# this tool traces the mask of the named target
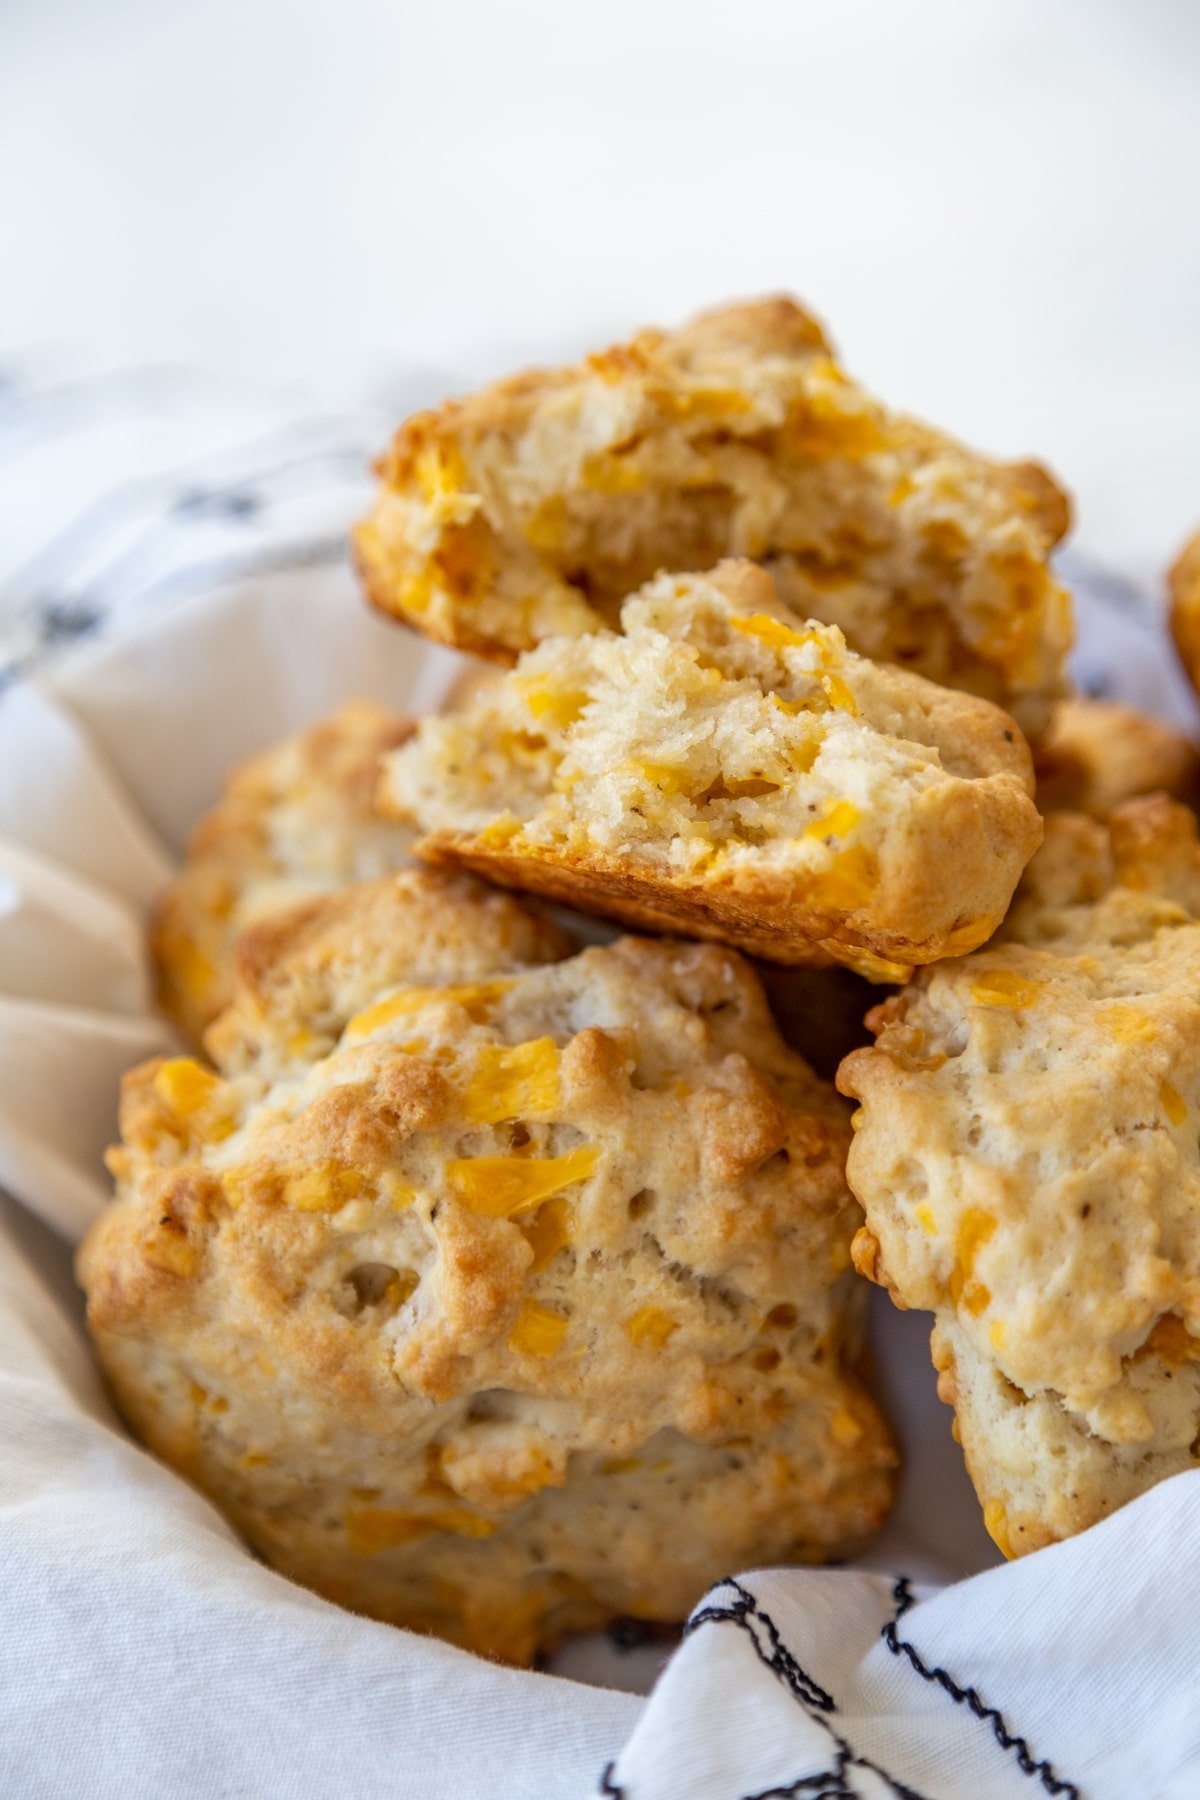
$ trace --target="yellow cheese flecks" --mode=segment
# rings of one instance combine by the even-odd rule
[[[512,985],[511,981],[503,979],[470,984],[451,985],[444,987],[415,987],[403,989],[352,1017],[346,1028],[346,1036],[366,1036],[383,1029],[397,1019],[414,1013],[433,1002],[449,1002],[461,1006],[475,1023],[482,1022],[495,1001]]]
[[[556,1157],[546,1158],[497,1156],[457,1159],[447,1164],[446,1177],[454,1195],[469,1210],[483,1217],[507,1218],[528,1210],[593,1175],[600,1159],[600,1147],[587,1143]]]
[[[421,1513],[376,1507],[362,1507],[349,1509],[344,1520],[350,1549],[359,1554],[371,1555],[407,1544],[434,1533],[447,1532],[466,1537],[480,1539],[490,1537],[497,1528],[497,1522],[463,1508],[447,1508]]]
[[[644,1344],[656,1349],[661,1348],[678,1328],[676,1319],[663,1308],[648,1305],[640,1308],[625,1321],[624,1329],[633,1343],[639,1347]]]
[[[971,986],[971,997],[977,1004],[1020,1010],[1033,1004],[1041,990],[1039,983],[1012,970],[996,969],[979,976]]]
[[[561,1196],[542,1203],[532,1215],[522,1219],[522,1230],[533,1251],[533,1259],[529,1267],[535,1273],[548,1265],[560,1251],[570,1244],[571,1204]]]
[[[772,648],[801,648],[813,645],[824,654],[826,646],[820,633],[810,630],[796,630],[765,614],[754,614],[746,616],[730,616],[729,623],[732,628],[745,635],[755,637]]]
[[[853,691],[843,677],[835,673],[827,673],[821,677],[821,684],[831,707],[835,710],[844,712],[851,716],[858,716],[859,709]]]
[[[984,1509],[984,1522],[985,1528],[1003,1555],[1011,1560],[1014,1554],[1008,1532],[1006,1510],[1000,1501],[992,1500],[986,1503]]]
[[[473,1123],[495,1123],[524,1116],[547,1117],[560,1105],[559,1050],[553,1039],[546,1037],[513,1046],[485,1045],[480,1049],[464,1100],[465,1119]]]
[[[842,838],[848,835],[859,822],[861,815],[858,808],[847,799],[828,802],[820,815],[807,825],[802,836],[806,838],[824,838],[835,837]]]
[[[348,1202],[356,1199],[363,1191],[363,1176],[358,1170],[342,1165],[331,1165],[305,1169],[288,1176],[283,1191],[284,1203],[293,1210],[307,1212],[336,1212]]]
[[[221,1086],[220,1079],[192,1058],[182,1057],[165,1061],[154,1074],[153,1083],[155,1094],[177,1117],[186,1119],[204,1108],[213,1098]]]
[[[566,1317],[529,1300],[522,1308],[509,1334],[508,1345],[515,1353],[547,1359],[559,1350],[566,1335],[569,1323]]]
[[[513,687],[519,692],[531,716],[539,722],[561,729],[569,727],[579,718],[590,697],[585,690],[564,687],[547,674],[515,675],[511,678]]]
[[[978,1316],[990,1303],[991,1293],[984,1284],[974,1279],[974,1268],[979,1251],[989,1242],[996,1230],[996,1219],[981,1208],[971,1206],[966,1209],[959,1223],[956,1242],[956,1259],[949,1283],[952,1300],[972,1316]]]
[[[1182,1125],[1188,1118],[1188,1105],[1175,1087],[1165,1079],[1160,1085],[1159,1096],[1163,1110],[1172,1125]]]

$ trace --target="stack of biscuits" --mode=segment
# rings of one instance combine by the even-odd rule
[[[1037,464],[1001,465],[881,406],[844,373],[820,325],[788,299],[730,307],[558,369],[524,374],[405,422],[379,465],[380,490],[354,544],[369,600],[404,626],[476,657],[448,711],[412,722],[357,702],[235,772],[158,911],[152,940],[163,1004],[191,1051],[136,1068],[123,1085],[115,1196],[78,1258],[95,1344],[123,1412],[145,1443],[214,1499],[270,1564],[347,1607],[521,1664],[617,1617],[679,1622],[711,1583],[741,1566],[846,1557],[882,1523],[893,1494],[898,1452],[868,1387],[864,1276],[934,1316],[933,1360],[994,1540],[1013,1555],[1078,1530],[1200,1456],[1200,865],[1196,750],[1172,727],[1067,691],[1072,604],[1049,564],[1069,503]],[[1175,575],[1178,642],[1200,644],[1200,555]]]

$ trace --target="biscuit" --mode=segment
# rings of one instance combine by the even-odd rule
[[[674,334],[652,331],[570,368],[528,372],[406,421],[379,464],[379,496],[354,538],[361,575],[371,602],[436,639],[507,662],[545,638],[616,626],[624,597],[660,571],[700,571],[731,555],[768,563],[793,611],[841,627],[852,649],[994,700],[1036,733],[1063,686],[1064,661],[1072,639],[1071,600],[1049,571],[1048,552],[1069,527],[1069,501],[1036,463],[999,464],[877,404],[843,373],[820,326],[791,300],[779,298],[712,311]]]
[[[407,861],[413,833],[377,814],[373,802],[381,753],[404,741],[413,728],[407,720],[361,700],[348,703],[320,723],[255,756],[233,771],[217,804],[192,833],[183,868],[162,899],[152,929],[151,944],[161,1007],[194,1043],[230,1000],[233,946],[245,927],[315,894],[401,866]]]
[[[989,1530],[1008,1556],[1080,1531],[1165,1477],[1200,1463],[1200,853],[1195,816],[1161,795],[1129,801],[1106,825],[1079,815],[1055,815],[1004,928],[986,949],[926,971],[872,1014],[877,1044],[848,1056],[837,1084],[860,1102],[847,1176],[867,1215],[855,1242],[855,1263],[904,1305],[934,1314],[933,1353]]]
[[[1169,573],[1170,627],[1180,659],[1194,689],[1200,694],[1200,532],[1186,545]]]
[[[680,1621],[715,1579],[746,1564],[840,1557],[878,1526],[892,1497],[895,1450],[860,1377],[864,1289],[848,1264],[859,1213],[843,1182],[848,1130],[843,1104],[779,1038],[749,965],[715,946],[625,939],[522,974],[424,988],[378,986],[330,1052],[271,1076],[262,1065],[213,1073],[186,1058],[143,1065],[124,1084],[116,1200],[88,1234],[77,1263],[96,1346],[126,1418],[154,1451],[212,1497],[272,1566],[355,1610],[519,1663],[617,1615]],[[357,924],[350,959],[386,938]]]
[[[1037,803],[1041,811],[1078,810],[1103,818],[1128,800],[1158,790],[1192,803],[1200,791],[1200,755],[1191,739],[1177,727],[1120,702],[1073,696],[1057,703],[1047,732],[1033,745]]]
[[[767,960],[788,964],[843,962],[881,979],[902,979],[909,967],[976,946],[993,932],[1041,835],[1027,747],[1012,719],[987,703],[849,653],[838,628],[799,624],[756,564],[728,562],[707,576],[659,577],[624,605],[621,631],[547,640],[458,717],[423,720],[411,743],[386,758],[380,804],[424,829],[419,855],[630,923],[728,942]]]
[[[415,867],[373,881],[353,883],[249,926],[237,943],[233,959],[231,1004],[205,1034],[205,1048],[226,1074],[249,1071],[278,1076],[293,1062],[313,1062],[331,1053],[351,1018],[368,1006],[381,989],[399,985],[416,988],[485,982],[515,970],[563,959],[575,945],[557,924],[522,907],[513,897],[465,876]]]

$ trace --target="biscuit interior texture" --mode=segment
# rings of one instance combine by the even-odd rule
[[[183,867],[160,903],[150,939],[162,1008],[193,1042],[231,1001],[233,949],[242,930],[309,897],[399,867],[409,860],[412,832],[377,813],[374,803],[380,756],[410,735],[411,722],[372,703],[351,700],[327,718],[240,765],[231,775],[218,802],[191,834]]]
[[[1047,732],[1033,745],[1037,803],[1041,811],[1078,810],[1104,819],[1127,800],[1159,791],[1190,802],[1200,799],[1200,754],[1191,738],[1178,727],[1120,702],[1076,696],[1057,703]]]
[[[1044,727],[1072,638],[1071,601],[1048,567],[1048,552],[1069,526],[1069,502],[1050,476],[1034,464],[1000,465],[876,403],[841,370],[820,326],[793,302],[781,298],[714,311],[674,334],[652,331],[572,367],[526,373],[407,421],[378,466],[382,484],[374,508],[355,534],[360,569],[372,602],[441,641],[508,660],[547,637],[616,625],[624,597],[660,570],[704,569],[731,555],[767,563],[793,611],[840,626],[853,649],[1004,704],[1031,733]]]
[[[992,1536],[1012,1556],[1087,1527],[1168,1475],[1196,1466],[1200,1456],[1200,862],[1195,816],[1163,796],[1130,801],[1105,825],[1074,814],[1055,815],[1004,928],[987,949],[924,972],[871,1016],[878,1044],[851,1053],[838,1074],[839,1087],[862,1102],[847,1173],[868,1219],[854,1246],[857,1265],[907,1305],[934,1313],[933,1353]]]
[[[213,1497],[272,1565],[353,1609],[518,1662],[618,1615],[678,1621],[729,1568],[845,1555],[879,1524],[891,1499],[895,1455],[887,1432],[860,1380],[864,1290],[848,1265],[859,1212],[843,1181],[848,1124],[842,1102],[779,1038],[749,965],[718,947],[625,939],[551,965],[443,986],[378,986],[325,1053],[210,1070],[186,1058],[148,1063],[126,1079],[115,1202],[92,1229],[78,1260],[96,1346],[126,1416],[149,1446]],[[316,955],[318,983],[338,930],[335,913]],[[291,980],[306,980],[292,948]]]
[[[1012,720],[993,706],[851,654],[838,628],[799,623],[782,603],[763,569],[731,562],[704,576],[662,576],[625,603],[622,632],[548,640],[459,717],[424,720],[414,741],[387,759],[382,803],[425,829],[419,853],[627,920],[723,939],[787,964],[839,960],[886,979],[902,979],[908,966],[973,947],[993,931],[1041,834],[1027,747]]]

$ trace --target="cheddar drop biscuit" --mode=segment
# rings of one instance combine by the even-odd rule
[[[373,800],[381,754],[404,740],[412,729],[410,722],[368,702],[350,702],[317,725],[256,756],[233,771],[219,802],[192,833],[182,870],[162,900],[151,936],[162,1008],[194,1042],[230,1000],[232,955],[238,936],[249,925],[313,895],[354,880],[382,874],[406,862],[413,834],[377,813]]]
[[[1067,497],[1038,465],[995,463],[873,401],[842,371],[819,324],[793,302],[780,298],[716,310],[675,333],[652,331],[573,367],[524,373],[405,423],[379,465],[380,495],[355,537],[360,568],[371,601],[437,639],[508,662],[545,638],[616,626],[624,597],[660,570],[697,570],[736,555],[767,563],[794,612],[840,626],[852,649],[1001,703],[1031,732],[1041,729],[1059,692],[1072,633],[1070,599],[1048,569],[1048,553],[1070,523]]]
[[[993,932],[1041,835],[1027,747],[1012,719],[989,704],[851,654],[838,628],[800,623],[780,601],[769,575],[750,563],[728,563],[706,576],[660,577],[625,604],[621,632],[548,640],[458,717],[424,720],[412,742],[386,760],[381,803],[424,829],[419,854],[631,923],[725,941],[780,964],[844,962],[882,979],[902,979],[910,967],[974,947]]]
[[[1193,741],[1178,727],[1119,702],[1075,696],[1057,703],[1047,732],[1033,745],[1037,801],[1040,811],[1078,810],[1103,819],[1126,801],[1158,790],[1192,803],[1200,796],[1200,756]]]
[[[856,1263],[904,1304],[934,1314],[933,1355],[990,1531],[1005,1555],[1016,1555],[1082,1530],[1167,1476],[1200,1464],[1200,856],[1195,816],[1160,795],[1128,803],[1106,825],[1077,815],[1057,815],[998,939],[986,949],[926,971],[874,1013],[877,1045],[851,1053],[838,1073],[841,1089],[862,1102],[847,1173],[868,1221],[854,1243]]]
[[[204,1068],[186,1058],[148,1063],[126,1079],[114,1201],[79,1253],[92,1334],[123,1411],[142,1439],[216,1501],[270,1564],[353,1609],[518,1662],[617,1615],[679,1621],[722,1573],[750,1564],[842,1556],[879,1525],[892,1496],[894,1451],[860,1378],[863,1288],[848,1265],[859,1213],[843,1182],[848,1129],[841,1101],[778,1038],[756,981],[740,957],[715,947],[627,939],[544,967],[444,985],[362,985],[365,1005],[315,1058]]]

